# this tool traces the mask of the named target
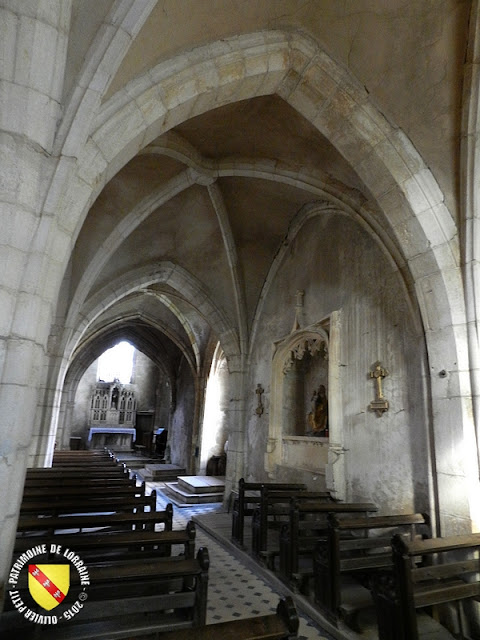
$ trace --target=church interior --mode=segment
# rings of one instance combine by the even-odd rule
[[[0,425],[0,627],[12,607],[12,571],[29,487],[40,490],[49,473],[66,489],[73,459],[93,478],[99,465],[140,463],[138,481],[163,497],[164,482],[190,476],[222,488],[218,497],[199,506],[175,500],[174,523],[184,530],[190,513],[211,555],[242,557],[268,581],[277,561],[261,546],[262,516],[282,519],[279,505],[287,502],[290,527],[297,512],[304,525],[317,511],[301,511],[309,493],[328,525],[314,548],[334,534],[358,544],[362,536],[346,526],[350,517],[373,519],[361,529],[370,540],[389,524],[388,562],[381,579],[393,580],[396,554],[409,561],[407,606],[417,601],[409,623],[425,608],[437,631],[417,637],[480,639],[480,584],[477,572],[435,577],[449,595],[428,602],[415,592],[420,556],[435,567],[459,558],[478,559],[480,548],[480,241],[480,189],[480,12],[476,0],[0,0]],[[416,640],[383,589],[378,571],[360,573],[382,612],[366,634],[324,594],[316,576],[306,604],[303,584],[288,582],[297,612],[320,616],[313,638]],[[98,369],[104,355],[120,347],[131,368],[125,379]],[[423,527],[407,545],[402,527],[413,514],[409,527]],[[65,629],[47,630],[41,638],[68,638]],[[307,638],[304,627],[275,637]],[[395,618],[404,635],[387,626]],[[167,509],[162,497],[155,508]]]

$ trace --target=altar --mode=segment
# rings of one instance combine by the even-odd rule
[[[87,444],[87,449],[95,449],[102,448],[106,446],[111,447],[117,450],[131,450],[133,442],[136,440],[136,429],[132,427],[114,426],[93,426],[89,428]]]
[[[88,430],[87,449],[98,449],[106,446],[116,450],[125,451],[130,451],[136,439],[135,419],[136,413],[136,402],[132,385],[122,384],[116,379],[112,382],[98,381],[92,391],[90,417]]]

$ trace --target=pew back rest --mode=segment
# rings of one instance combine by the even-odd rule
[[[205,626],[206,619],[209,558],[207,548],[201,547],[194,559],[173,558],[153,560],[143,563],[136,561],[114,561],[110,563],[89,564],[89,573],[91,581],[88,600],[77,615],[67,621],[59,621],[57,625],[48,628],[47,640],[108,640],[134,637],[178,629]],[[20,637],[24,640],[36,640],[38,636],[38,625],[33,625],[14,610],[3,614],[0,623],[1,637]]]
[[[260,504],[262,487],[267,486],[274,490],[306,490],[306,485],[302,483],[276,483],[254,482],[246,482],[242,477],[238,483],[238,496],[234,501],[232,513],[232,530],[231,537],[233,542],[243,547],[244,539],[244,522],[245,516],[253,515],[253,510]]]
[[[326,530],[328,525],[328,518],[330,514],[339,516],[351,518],[356,514],[361,514],[365,516],[371,513],[375,513],[378,509],[376,505],[372,503],[361,503],[353,502],[349,503],[320,501],[304,501],[293,498],[290,503],[290,514],[289,519],[290,535],[292,540],[297,538],[302,535],[302,530]]]
[[[184,530],[147,531],[143,530],[122,532],[98,532],[79,534],[59,534],[55,536],[55,544],[65,548],[74,549],[87,557],[91,551],[101,553],[118,550],[124,550],[128,553],[140,550],[144,555],[162,553],[170,556],[172,545],[176,546],[181,545],[183,549],[182,554],[187,558],[194,557],[196,531],[193,521],[189,521]],[[28,537],[17,537],[14,549],[14,554],[18,555],[32,547],[32,538]]]
[[[372,583],[373,593],[376,606],[380,640],[388,640],[395,631],[398,640],[418,640],[417,609],[454,602],[470,598],[480,599],[480,564],[479,560],[480,546],[480,533],[464,535],[411,541],[396,533],[392,539],[393,573],[379,574]]]
[[[41,518],[30,516],[21,516],[18,521],[17,533],[43,530],[48,532],[45,536],[54,535],[55,530],[74,529],[89,529],[97,527],[108,527],[112,529],[139,527],[154,530],[156,524],[163,524],[166,530],[171,530],[173,522],[173,508],[170,502],[163,511],[155,511],[135,513],[97,514],[99,513],[80,515],[54,516]]]
[[[88,496],[79,496],[65,497],[62,499],[52,500],[48,496],[34,500],[23,501],[20,510],[20,514],[34,513],[37,515],[44,515],[49,514],[53,515],[81,513],[97,513],[113,511],[118,512],[138,510],[143,511],[147,508],[151,511],[156,510],[156,504],[157,498],[155,489],[148,495],[122,495],[118,496],[100,495],[96,497]]]
[[[480,593],[480,534],[473,534],[431,539],[410,541],[396,533],[392,540],[393,560],[399,593],[402,599],[408,599],[418,608],[469,597],[478,597]],[[435,588],[428,587],[435,584]]]
[[[134,480],[130,480],[115,485],[99,483],[93,486],[82,486],[77,483],[71,486],[67,485],[57,486],[53,487],[49,486],[43,486],[24,487],[23,502],[47,498],[51,501],[77,497],[81,499],[88,498],[97,499],[101,496],[107,495],[111,497],[116,496],[126,496],[145,495],[146,484],[143,482],[137,487]]]

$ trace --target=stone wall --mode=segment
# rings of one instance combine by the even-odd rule
[[[341,414],[330,427],[329,456],[331,468],[306,471],[299,465],[280,464],[272,474],[282,480],[304,480],[314,489],[333,488],[340,498],[351,500],[369,500],[390,511],[408,511],[428,508],[429,471],[427,467],[429,427],[424,399],[424,349],[400,274],[369,233],[345,215],[326,211],[306,221],[286,253],[268,292],[252,350],[249,405],[247,409],[247,477],[257,479],[266,478],[264,454],[272,445],[268,442],[270,412],[273,343],[291,332],[295,314],[296,290],[305,290],[304,306],[300,316],[302,326],[309,326],[338,311],[338,343],[328,357],[337,359],[335,366],[340,373],[336,391],[341,397]],[[368,409],[369,404],[374,398],[374,382],[369,377],[369,370],[378,359],[390,373],[384,381],[384,395],[389,401],[389,410],[380,417]],[[255,385],[263,384],[265,411],[261,417],[255,415]]]

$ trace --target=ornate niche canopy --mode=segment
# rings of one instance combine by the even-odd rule
[[[298,337],[297,343],[293,345],[285,361],[283,368],[283,373],[285,374],[292,369],[296,361],[302,361],[304,357],[307,353],[313,356],[320,354],[324,359],[328,359],[328,338],[327,341],[324,337],[316,336],[305,337],[304,335]],[[301,331],[297,333],[304,333]]]

